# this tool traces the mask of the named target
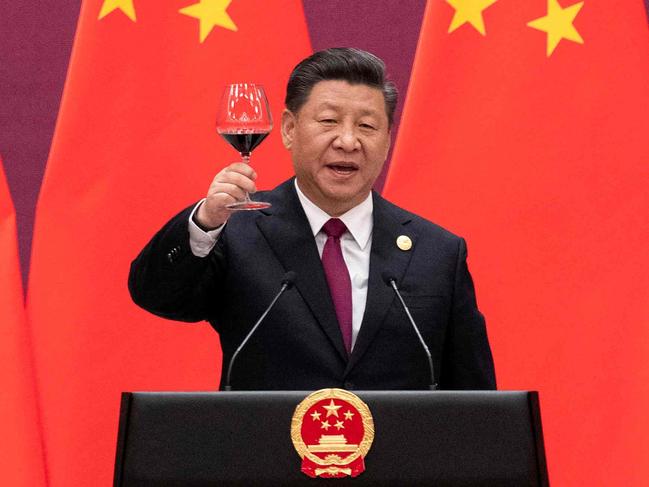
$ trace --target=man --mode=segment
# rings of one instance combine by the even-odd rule
[[[180,213],[161,229],[132,264],[128,285],[135,303],[160,316],[183,321],[207,320],[220,335],[224,366],[279,289],[286,271],[296,272],[295,287],[285,292],[237,359],[232,376],[233,389],[311,390],[327,387],[354,389],[425,389],[431,382],[427,358],[405,313],[385,279],[395,279],[433,356],[436,379],[442,389],[494,389],[496,380],[483,318],[477,308],[472,281],[466,265],[466,248],[464,240],[415,215],[398,208],[371,191],[386,158],[390,143],[390,130],[397,97],[395,87],[385,80],[383,61],[366,52],[347,48],[317,52],[297,65],[290,77],[281,124],[282,141],[291,154],[296,177],[254,198],[272,203],[269,209],[253,212],[231,212],[225,206],[243,198],[246,192],[255,193],[255,170],[243,163],[233,163],[216,175],[204,200]]]

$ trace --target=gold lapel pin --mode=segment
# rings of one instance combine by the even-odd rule
[[[411,249],[412,247],[412,241],[409,237],[405,235],[402,235],[397,238],[396,243],[399,249],[403,251],[407,251]]]

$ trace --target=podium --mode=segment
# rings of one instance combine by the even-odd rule
[[[122,394],[114,483],[115,487],[156,486],[264,486],[321,485],[394,486],[408,485],[445,486],[548,486],[548,480],[537,392],[463,391],[353,391],[369,406],[375,426],[374,442],[365,459],[365,472],[355,478],[329,479],[309,478],[300,471],[301,459],[291,441],[291,420],[296,407],[310,392],[256,392],[168,393],[143,392]]]

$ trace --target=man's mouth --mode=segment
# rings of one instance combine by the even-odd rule
[[[358,171],[359,167],[355,163],[337,162],[335,163],[331,163],[326,165],[326,167],[333,171],[337,174],[342,175],[348,175]]]

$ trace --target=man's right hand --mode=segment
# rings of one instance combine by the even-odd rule
[[[199,208],[194,217],[201,227],[209,230],[217,228],[226,222],[232,212],[225,206],[245,199],[245,193],[254,193],[256,189],[255,182],[257,175],[250,165],[243,162],[237,162],[231,164],[218,173],[213,180],[208,190],[205,202]]]

